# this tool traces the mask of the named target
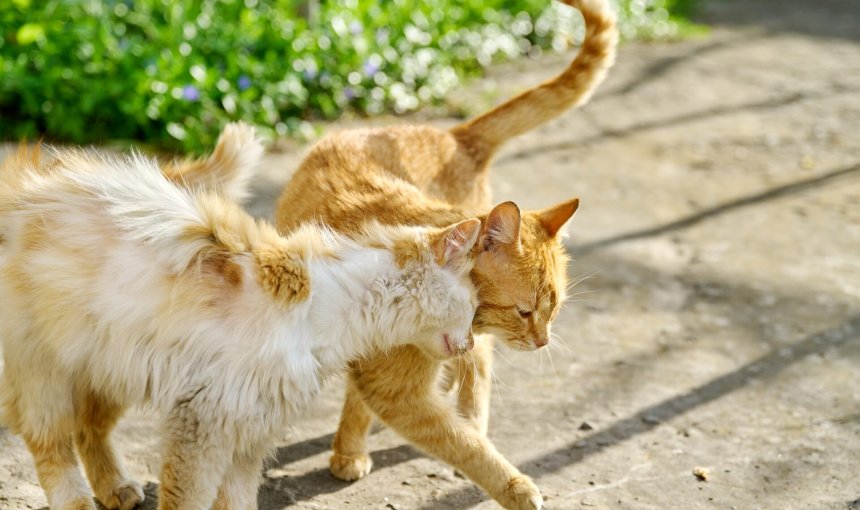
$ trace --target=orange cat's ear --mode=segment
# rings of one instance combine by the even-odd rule
[[[476,219],[469,219],[453,225],[443,230],[442,235],[432,242],[432,249],[437,262],[441,265],[449,265],[463,260],[469,253],[477,240],[481,224],[480,220]]]
[[[519,248],[520,240],[520,231],[521,215],[518,206],[512,202],[504,202],[496,206],[489,214],[484,224],[481,235],[482,250],[489,251],[503,246],[510,247]]]
[[[551,237],[555,237],[562,228],[576,211],[579,205],[579,199],[576,198],[543,210],[537,213],[539,221],[547,233]]]

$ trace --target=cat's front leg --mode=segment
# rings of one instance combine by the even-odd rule
[[[422,450],[448,463],[480,486],[504,508],[512,510],[538,510],[542,508],[543,500],[539,490],[530,478],[520,472],[504,458],[484,436],[445,407],[444,403],[432,398],[417,398],[413,396],[403,401],[411,401],[411,409],[389,410],[393,413],[380,416],[384,422]]]
[[[435,383],[438,364],[415,348],[394,349],[388,356],[362,362],[361,370],[354,370],[356,388],[361,392],[365,403],[383,422],[424,451],[446,462],[470,478],[505,508],[512,510],[537,510],[542,508],[543,500],[538,489],[529,477],[523,474],[507,461],[479,431],[457,416],[441,398]]]
[[[170,412],[165,424],[165,444],[159,494],[159,510],[208,510],[216,499],[217,491],[232,461],[233,449],[227,433],[223,429],[223,420],[218,419],[216,414],[199,391],[179,401]]]
[[[372,461],[366,450],[366,440],[373,418],[371,412],[364,403],[362,395],[357,390],[353,381],[354,376],[350,373],[347,383],[345,401],[337,431],[332,444],[333,454],[330,460],[330,471],[337,478],[347,481],[352,481],[360,479],[369,473],[372,467]]]

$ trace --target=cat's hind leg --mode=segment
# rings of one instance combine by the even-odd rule
[[[34,458],[39,481],[45,492],[52,510],[95,510],[95,506],[90,490],[78,467],[73,445],[71,434],[59,433],[44,434],[40,437],[36,437],[27,433],[22,433],[23,438]]]
[[[261,472],[265,450],[258,449],[254,451],[247,451],[234,454],[232,463],[229,467],[219,488],[214,510],[257,510],[257,494],[261,476]]]
[[[224,429],[225,423],[224,416],[218,416],[211,402],[207,402],[200,389],[177,402],[168,415],[164,428],[165,441],[159,493],[159,510],[208,510],[216,500],[219,488],[233,459],[234,443]]]
[[[89,480],[97,499],[108,509],[130,510],[145,499],[141,485],[127,476],[110,440],[110,433],[124,411],[123,407],[91,391],[80,391],[77,396],[77,430],[75,436],[75,443]]]
[[[342,411],[338,429],[333,440],[333,454],[330,460],[330,471],[337,478],[347,481],[357,480],[368,474],[372,468],[372,461],[366,450],[366,439],[374,417],[363,401],[363,398],[355,387],[353,376],[349,374],[347,383],[345,403]]]
[[[16,378],[15,385],[6,396],[6,413],[14,417],[12,429],[22,437],[33,457],[39,481],[47,497],[50,507],[55,510],[95,510],[90,489],[78,467],[72,439],[73,408],[71,395],[60,389],[70,387],[53,381],[46,381],[40,391],[36,390],[37,381],[23,377]]]
[[[4,340],[4,355],[5,365],[0,384],[0,396],[4,418],[11,431],[21,436],[32,455],[39,480],[52,510],[96,510],[90,489],[79,468],[74,449],[72,436],[74,429],[74,405],[71,380],[48,361],[35,355],[31,347],[36,344],[31,338],[11,339],[8,335]]]

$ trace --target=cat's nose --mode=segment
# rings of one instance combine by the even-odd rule
[[[547,337],[543,337],[537,336],[539,337],[535,337],[534,342],[534,343],[538,349],[539,348],[546,346],[549,342],[549,338]]]

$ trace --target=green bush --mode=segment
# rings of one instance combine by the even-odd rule
[[[389,109],[401,113],[441,99],[466,76],[493,62],[550,47],[562,50],[582,28],[573,8],[543,0],[332,0],[318,4],[295,0],[3,0],[0,11],[0,138],[40,137],[84,144],[113,139],[145,140],[162,146],[195,151],[211,145],[225,121],[240,119],[255,123],[272,135],[313,134],[309,120],[335,117],[347,108],[372,115]],[[621,0],[619,8],[624,36],[671,37],[679,25],[668,15],[674,0]]]

